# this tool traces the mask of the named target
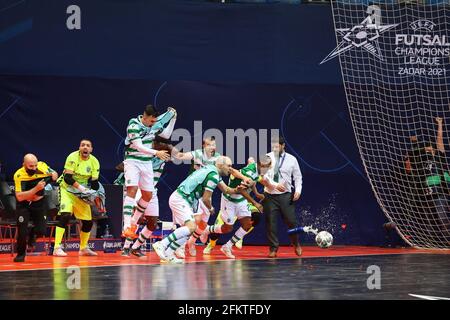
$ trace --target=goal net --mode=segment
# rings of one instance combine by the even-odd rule
[[[320,63],[339,58],[351,118],[357,142],[365,169],[379,204],[386,215],[396,226],[399,233],[406,242],[414,247],[450,249],[450,175],[447,155],[450,149],[450,0],[432,0],[413,2],[380,1],[376,2],[343,0],[332,2],[332,6],[337,42],[337,47]]]

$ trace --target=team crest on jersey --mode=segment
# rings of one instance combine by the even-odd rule
[[[89,167],[87,167],[86,170],[86,172],[90,173],[91,172],[91,168]]]
[[[23,224],[24,220],[23,216],[19,216],[18,220],[21,224],[22,222]]]
[[[62,209],[60,210],[64,210],[65,208],[65,204],[61,204],[60,208]]]

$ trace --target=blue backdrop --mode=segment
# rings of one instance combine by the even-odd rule
[[[297,212],[305,224],[312,223],[333,233],[338,243],[379,245],[383,242],[384,235],[381,226],[385,219],[377,204],[361,164],[348,113],[337,60],[319,66],[320,61],[336,46],[330,7],[280,4],[266,5],[227,5],[179,1],[114,1],[99,0],[95,1],[6,1],[0,15],[0,156],[9,177],[18,168],[25,153],[32,152],[61,172],[66,155],[77,148],[80,137],[90,137],[94,144],[94,154],[101,160],[101,182],[111,183],[117,175],[113,167],[123,159],[123,140],[128,119],[141,113],[144,105],[152,103],[161,108],[175,106],[179,115],[176,127],[193,131],[194,120],[201,120],[203,129],[216,128],[223,132],[227,129],[279,129],[287,140],[288,152],[297,156],[304,178],[304,188]],[[169,164],[159,188],[161,215],[166,221],[170,216],[167,201],[169,194],[185,177],[189,167]],[[76,3],[81,9],[81,30],[68,30],[66,7]],[[264,224],[247,237],[249,243],[264,243]],[[118,217],[121,212],[114,210],[110,215]],[[217,192],[214,206],[219,206]],[[282,241],[287,242],[287,236],[283,233]]]

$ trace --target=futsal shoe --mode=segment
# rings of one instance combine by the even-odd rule
[[[268,257],[271,258],[276,258],[277,256],[277,251],[273,250],[272,249],[269,253]]]
[[[185,246],[183,246],[179,247],[175,252],[175,255],[180,258],[184,259],[185,257]]]
[[[130,250],[132,249],[128,248],[124,248],[122,251],[121,256],[125,257],[129,257],[130,255]]]
[[[132,240],[133,240],[139,237],[138,236],[136,233],[137,229],[137,225],[132,225],[126,229],[122,234],[122,237],[131,239]]]
[[[80,250],[79,252],[79,256],[98,256],[98,254],[90,249],[91,248],[86,247],[86,248]]]
[[[204,248],[203,253],[205,255],[209,255],[215,246],[216,245],[212,245],[210,241],[207,246]]]
[[[184,260],[182,259],[177,258],[175,255],[172,255],[170,256],[165,260],[169,263],[172,264],[184,264]]]
[[[139,258],[144,258],[147,256],[141,251],[140,247],[139,249],[131,249],[131,254]]]
[[[25,260],[25,256],[27,255],[23,254],[22,255],[18,255],[14,258],[14,262],[24,262]]]
[[[235,257],[232,253],[232,251],[231,247],[227,246],[228,245],[223,245],[220,249],[228,258],[235,259]]]
[[[241,239],[235,243],[236,248],[240,250],[242,249],[243,245],[243,239]]]
[[[65,257],[67,256],[67,252],[66,254],[61,247],[57,247],[55,248],[54,248],[53,252],[53,256]]]
[[[297,256],[301,256],[302,254],[302,250],[300,246],[295,246],[295,252]]]
[[[158,241],[154,243],[153,242],[152,247],[157,255],[159,256],[161,260],[167,260],[165,253],[166,248],[162,245],[161,241]]]
[[[197,252],[196,251],[196,246],[195,242],[188,242],[188,247],[190,256],[195,257]]]

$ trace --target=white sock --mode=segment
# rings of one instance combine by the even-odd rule
[[[126,196],[123,203],[123,230],[126,230],[129,226],[130,228],[131,220],[131,216],[132,216],[135,204],[135,199],[128,196]]]
[[[148,226],[145,226],[143,230],[139,233],[139,236],[134,244],[133,243],[132,249],[134,249],[135,250],[140,248],[150,237],[152,233],[153,232],[146,227]]]
[[[185,236],[177,240],[170,242],[170,243],[166,250],[166,254],[169,256],[174,254],[174,250],[175,251],[179,248],[184,246],[186,243],[189,237],[190,236]]]
[[[137,210],[136,209],[131,217],[130,221],[130,225],[137,225],[138,222],[142,215],[143,214],[139,211]]]
[[[245,231],[241,226],[235,233],[233,236],[225,245],[231,247],[237,242],[243,238],[246,235],[247,231]]]
[[[141,198],[140,198],[137,203],[134,211],[131,223],[133,224],[137,224],[137,222],[142,215],[144,214],[149,202],[146,201]]]
[[[124,243],[124,249],[126,249],[130,248],[130,247],[133,242],[131,239],[127,238],[126,239]]]
[[[187,226],[183,226],[183,227],[178,228],[168,236],[161,241],[162,245],[166,248],[170,245],[171,242],[174,242],[181,239],[182,238],[186,237],[186,241],[191,234],[188,227]]]
[[[222,226],[214,225],[210,225],[212,226],[207,226],[204,232],[206,232],[208,234],[214,233],[218,234],[222,234],[223,233],[222,230]]]

